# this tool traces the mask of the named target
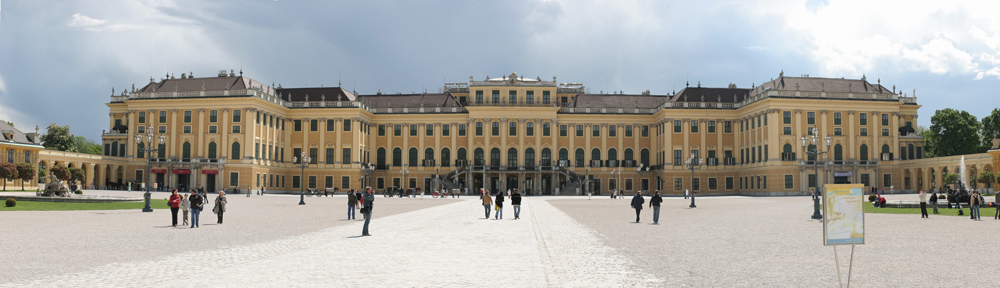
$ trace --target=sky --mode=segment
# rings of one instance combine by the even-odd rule
[[[70,125],[71,133],[99,141],[101,130],[108,130],[107,105],[112,93],[148,84],[148,79],[193,72],[198,77],[217,75],[219,70],[244,70],[244,75],[265,83],[279,83],[284,87],[338,86],[361,94],[436,91],[446,83],[511,74],[582,83],[593,93],[612,91],[665,94],[681,90],[686,83],[711,87],[748,87],[776,78],[781,71],[791,76],[866,78],[917,97],[920,105],[918,125],[928,126],[935,110],[947,108],[965,110],[981,119],[1000,104],[1000,16],[1000,1],[883,1],[849,0],[675,1],[627,0],[349,1],[248,0],[230,1],[162,0],[40,1],[3,0],[0,4],[0,117],[27,133],[52,123]]]

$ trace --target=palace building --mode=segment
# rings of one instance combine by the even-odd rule
[[[223,70],[217,76],[197,78],[189,74],[166,78],[111,96],[108,129],[102,136],[105,163],[97,164],[91,184],[102,188],[110,183],[145,180],[146,159],[135,134],[165,136],[151,160],[151,180],[161,186],[218,189],[262,187],[275,192],[297,192],[304,188],[358,189],[368,185],[381,191],[392,186],[428,190],[484,187],[493,191],[516,188],[533,195],[606,193],[613,188],[630,192],[658,189],[668,194],[680,194],[686,189],[708,194],[793,195],[808,193],[818,183],[856,183],[899,190],[931,187],[928,172],[906,169],[906,163],[923,159],[923,138],[913,133],[919,106],[915,97],[866,79],[791,77],[782,75],[758,86],[709,88],[698,84],[670,94],[592,93],[580,83],[561,83],[517,74],[445,84],[438,93],[357,95],[340,87],[286,88],[266,84]],[[807,152],[816,147],[822,154],[816,156]],[[815,127],[816,142],[804,141],[812,136]],[[301,163],[303,152],[309,162]],[[812,177],[816,168],[820,179]]]

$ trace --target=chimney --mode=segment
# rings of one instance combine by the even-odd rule
[[[186,73],[182,73],[181,79],[185,79],[187,78],[187,74]]]
[[[234,69],[231,69],[230,74],[229,72],[229,77],[235,77],[235,73]]]
[[[226,75],[227,75],[225,70],[219,70],[219,72],[217,76],[220,77],[226,77]]]

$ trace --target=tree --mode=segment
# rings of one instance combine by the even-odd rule
[[[55,166],[50,169],[50,170],[52,174],[56,176],[57,179],[64,181],[66,181],[70,179],[70,172],[67,167],[63,166]]]
[[[73,136],[70,132],[70,126],[60,126],[52,122],[47,128],[47,132],[43,137],[42,135],[43,146],[47,148],[62,151],[76,152],[76,144]]]
[[[78,181],[82,183],[85,178],[85,173],[83,169],[81,168],[75,168],[75,167],[69,169],[70,177],[69,181]]]
[[[46,170],[41,168],[40,166],[37,173],[38,175],[38,179],[40,180],[42,179],[47,176]],[[38,181],[40,182],[42,181]]]
[[[13,163],[6,162],[2,162],[0,165],[0,178],[2,178],[4,183],[3,190],[6,190],[6,185],[7,179],[14,179],[18,178],[18,171]]]
[[[992,185],[996,180],[996,175],[993,173],[989,171],[984,171],[982,172],[981,172],[978,178],[978,182],[985,184],[985,185],[987,189],[987,195],[989,192],[989,190]]]
[[[961,179],[959,174],[955,173],[951,173],[944,176],[943,179],[942,185],[946,185],[951,184],[957,182]],[[955,189],[961,189],[961,187],[955,187]]]
[[[925,151],[929,148],[933,151],[933,155],[939,157],[946,156],[970,154],[976,153],[977,149],[982,141],[979,135],[981,125],[977,119],[966,111],[959,111],[949,108],[941,110],[937,110],[931,119],[932,123],[927,135],[925,135],[925,141],[930,144],[925,146]]]
[[[86,138],[82,136],[74,136],[74,144],[77,152],[82,153],[99,155],[102,154],[101,146]]]
[[[982,128],[981,135],[983,139],[983,145],[988,146],[992,146],[992,140],[996,138],[1000,138],[1000,108],[995,108],[990,114],[982,119]]]
[[[18,177],[22,182],[22,190],[24,190],[24,182],[29,181],[34,177],[35,173],[34,174],[35,169],[31,163],[17,163],[16,168],[18,173]]]

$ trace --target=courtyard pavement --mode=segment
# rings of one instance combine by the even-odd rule
[[[477,196],[448,199],[376,198],[370,237],[359,237],[362,221],[345,221],[346,196],[306,198],[307,205],[298,207],[298,196],[282,195],[253,196],[229,195],[230,209],[224,225],[215,225],[215,215],[205,212],[202,229],[169,228],[169,209],[148,213],[125,211],[0,212],[0,243],[1,287],[210,286],[291,287],[316,286],[345,287],[757,287],[838,287],[833,248],[822,246],[820,222],[809,219],[813,205],[809,197],[698,197],[698,208],[688,209],[689,199],[665,198],[659,225],[651,225],[651,209],[643,210],[641,223],[632,223],[636,215],[625,200],[596,197],[524,197],[521,220],[514,220],[512,207],[505,207],[504,220],[485,219]],[[1000,220],[971,221],[966,217],[866,214],[867,243],[855,248],[853,287],[997,286],[1000,281],[993,276]],[[850,247],[838,248],[845,278]]]

